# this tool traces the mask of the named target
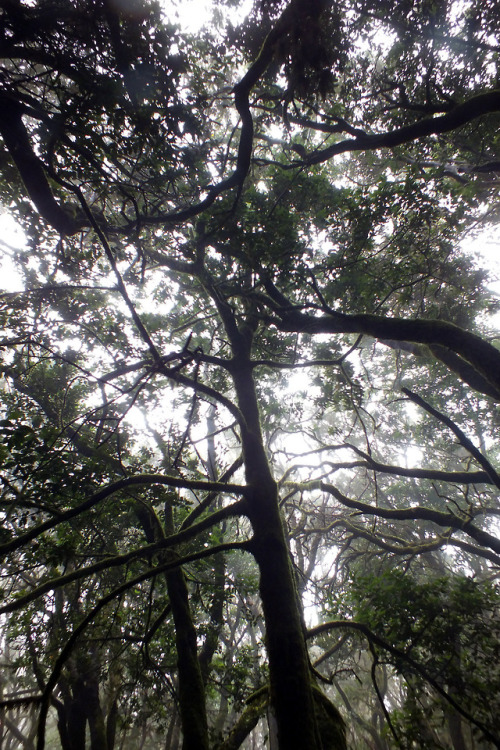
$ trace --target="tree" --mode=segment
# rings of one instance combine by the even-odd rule
[[[449,597],[467,576],[496,581],[500,547],[495,531],[500,483],[494,434],[500,390],[500,356],[487,316],[497,308],[485,275],[459,247],[464,232],[495,217],[490,192],[499,169],[497,64],[500,17],[496,3],[413,3],[257,2],[247,19],[238,22],[230,3],[217,5],[220,25],[193,36],[182,33],[153,2],[10,0],[3,7],[0,135],[3,141],[1,199],[25,229],[28,246],[15,252],[26,283],[18,293],[4,293],[2,467],[4,614],[32,681],[33,691],[3,701],[39,704],[38,749],[44,748],[47,717],[54,706],[62,747],[73,747],[68,717],[79,695],[87,695],[78,737],[87,725],[93,750],[110,750],[133,726],[145,748],[150,732],[177,748],[179,727],[184,749],[241,747],[264,715],[279,748],[344,748],[346,724],[366,747],[403,746],[401,713],[410,705],[403,679],[440,717],[450,710],[476,734],[454,733],[463,747],[500,747],[498,731],[473,684],[472,708],[463,705],[452,656],[436,676],[427,665],[439,643],[428,629],[418,650],[405,627],[425,615],[402,609],[399,634],[373,611],[352,603],[370,569],[404,571],[401,588],[413,580],[426,613],[437,607],[426,586]],[[372,677],[379,718],[369,721],[348,676],[363,670]],[[483,629],[489,654],[498,650],[494,583],[474,612],[492,620]],[[303,612],[306,601],[314,601],[314,628]],[[467,657],[483,669],[487,661],[468,647]],[[383,661],[386,686],[381,690],[376,677]]]

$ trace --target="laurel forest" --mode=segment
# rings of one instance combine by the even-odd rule
[[[0,502],[1,600],[0,749],[5,750],[238,750],[489,750],[500,747],[500,445],[500,349],[491,269],[472,248],[495,234],[500,178],[500,6],[493,0],[265,0],[214,0],[202,27],[188,32],[173,0],[3,0],[0,12],[0,185],[3,267],[0,298]]]

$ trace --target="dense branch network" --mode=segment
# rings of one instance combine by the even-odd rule
[[[18,617],[41,709],[37,745],[42,750],[51,704],[62,718],[82,664],[93,661],[96,704],[108,670],[124,705],[145,706],[152,686],[161,705],[155,741],[165,746],[161,711],[172,711],[172,732],[181,726],[185,750],[209,750],[209,725],[222,750],[236,750],[265,713],[276,717],[279,748],[345,747],[344,721],[329,699],[337,695],[312,663],[305,641],[340,630],[364,636],[370,669],[351,651],[345,655],[345,673],[368,676],[397,743],[396,715],[376,680],[383,652],[431,686],[412,688],[436,716],[436,694],[495,744],[493,722],[476,706],[466,711],[455,693],[464,668],[454,662],[442,681],[415,656],[403,622],[400,648],[356,618],[371,597],[354,598],[367,572],[381,579],[404,568],[405,580],[468,579],[478,588],[493,579],[500,564],[500,543],[494,532],[498,517],[494,401],[500,401],[500,352],[493,340],[480,337],[482,280],[464,270],[464,301],[452,244],[480,203],[456,179],[450,191],[424,177],[416,189],[414,175],[465,151],[490,174],[499,171],[494,149],[461,144],[463,135],[487,132],[500,107],[500,93],[491,75],[455,85],[451,70],[439,86],[433,73],[448,60],[422,54],[422,71],[396,45],[384,59],[388,69],[383,75],[356,35],[371,16],[352,6],[343,28],[353,31],[352,46],[335,36],[333,2],[291,0],[272,22],[273,3],[253,11],[232,54],[208,36],[180,41],[175,29],[163,30],[156,6],[141,5],[141,16],[119,11],[107,0],[94,2],[90,33],[77,6],[60,17],[44,12],[59,0],[7,2],[9,30],[0,40],[7,61],[1,69],[0,126],[7,177],[3,193],[25,221],[31,244],[22,254],[26,291],[0,298],[8,332],[3,336],[0,508],[4,522],[0,547],[8,587],[0,613]],[[476,659],[466,638],[495,611],[485,586],[474,622],[456,606],[464,624],[455,653]],[[323,624],[305,632],[303,603],[310,594]],[[410,456],[410,440],[420,449],[422,466],[396,465]],[[421,143],[426,156],[422,163],[403,152]],[[375,714],[363,681],[362,714]],[[402,351],[418,358],[401,374]],[[370,363],[366,338],[382,342],[373,355]],[[308,377],[295,390],[294,375],[307,369]],[[318,661],[337,658],[329,644]],[[401,685],[400,673],[389,672],[387,683]],[[428,373],[440,370],[435,394]],[[438,31],[424,43],[445,42]],[[481,53],[497,53],[495,45],[484,44]],[[403,716],[405,696],[393,701]],[[429,370],[429,358],[446,366]],[[410,602],[406,619],[418,618]],[[367,28],[366,41],[381,23]]]

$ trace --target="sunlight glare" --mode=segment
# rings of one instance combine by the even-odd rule
[[[26,238],[24,233],[12,216],[3,211],[0,215],[0,290],[10,292],[22,290],[23,283],[21,274],[17,271],[14,257],[17,249],[21,248],[26,246]]]
[[[205,27],[217,25],[215,13],[216,9],[216,4],[211,0],[185,0],[181,3],[174,3],[163,0],[163,4],[168,18],[173,22],[179,24],[183,32],[193,34],[198,32]],[[224,15],[224,20],[228,20],[235,24],[241,22],[249,13],[253,4],[251,0],[244,0],[235,7],[225,7],[223,11]],[[222,11],[219,9],[219,18],[222,18]]]

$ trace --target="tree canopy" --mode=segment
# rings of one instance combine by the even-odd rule
[[[462,240],[495,225],[500,167],[500,9],[494,0],[255,0],[250,9],[233,0],[214,0],[212,22],[194,34],[182,29],[173,0],[4,0],[0,13],[0,202],[25,233],[25,245],[0,239],[22,279],[17,290],[1,292],[0,509],[2,679],[0,700],[1,748],[224,750],[270,746],[282,750],[407,749],[487,750],[500,747],[499,442],[500,352],[493,318],[499,307],[490,277]]]

